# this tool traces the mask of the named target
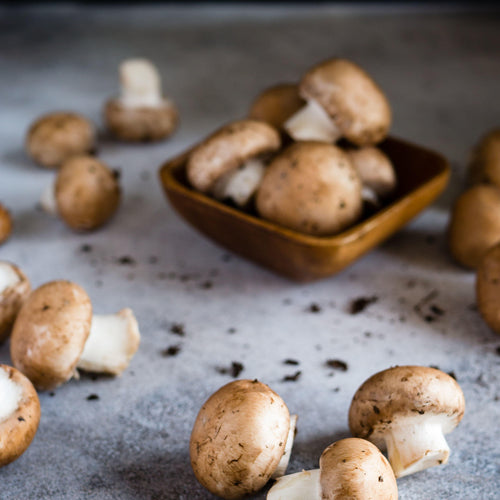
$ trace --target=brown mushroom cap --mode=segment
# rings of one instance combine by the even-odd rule
[[[278,129],[281,129],[285,121],[298,111],[305,105],[305,101],[300,97],[297,84],[279,84],[266,89],[256,97],[251,106],[248,116],[251,119],[263,121],[268,123]]]
[[[40,417],[40,405],[38,396],[32,384],[24,375],[14,368],[9,366],[0,364],[0,371],[20,389],[20,399],[17,408],[8,416],[4,419],[0,420],[0,468],[12,462],[18,458],[24,453],[31,443],[35,435],[38,428]]]
[[[72,228],[76,230],[91,230],[99,227],[106,223],[116,211],[120,202],[121,192],[117,177],[114,172],[96,158],[88,156],[80,156],[72,158],[64,163],[57,176],[55,188],[55,195],[58,212],[64,221]]]
[[[6,241],[10,236],[12,229],[12,220],[9,212],[0,202],[0,245]]]
[[[106,104],[104,110],[104,114],[106,125],[114,136],[122,141],[143,142],[157,141],[169,137],[174,131],[178,125],[179,117],[177,109],[171,101],[165,100],[161,106],[155,107],[151,106],[131,107],[124,106],[119,99],[111,99]]]
[[[18,313],[21,307],[31,292],[31,287],[30,282],[26,275],[15,264],[0,261],[0,265],[5,264],[9,266],[17,275],[19,279],[16,283],[0,291],[0,342],[6,339],[10,331]]]
[[[463,393],[459,385],[452,377],[437,369],[421,366],[397,366],[377,373],[364,382],[354,395],[349,412],[349,427],[354,436],[369,440],[382,449],[385,445],[383,436],[392,426],[398,424],[401,419],[422,415],[444,417],[443,433],[448,433],[456,427],[464,415],[465,407],[465,401]]]
[[[225,385],[211,396],[203,405],[197,417],[192,431],[190,443],[190,452],[192,468],[199,482],[212,493],[226,499],[237,499],[256,492],[266,484],[277,467],[284,452],[290,423],[289,411],[282,399],[266,385],[256,380],[238,380]]]
[[[316,142],[300,142],[291,145],[276,157],[267,168],[258,191],[256,201],[257,210],[262,217],[297,231],[318,236],[335,234],[352,224],[360,217],[362,209],[361,182],[346,153],[334,145]]]
[[[452,213],[448,233],[449,247],[454,258],[465,267],[476,268],[487,250],[500,241],[500,189],[490,185],[477,185],[462,193],[455,203]]]
[[[211,135],[195,148],[190,155],[187,165],[187,174],[189,181],[194,188],[202,192],[209,192],[217,179],[225,173],[236,168],[251,158],[273,152],[279,149],[281,142],[279,133],[267,123],[254,120],[240,120],[224,126]]]
[[[398,500],[398,490],[394,473],[389,463],[376,446],[363,439],[353,438],[347,438],[334,443],[324,450],[320,459],[320,481],[323,500],[343,500],[347,499],[368,500]]]
[[[496,244],[486,252],[477,269],[476,284],[476,293],[478,309],[484,320],[493,331],[500,334],[500,245]]]
[[[355,64],[347,60],[334,58],[317,65],[307,72],[300,83],[300,94],[305,99],[313,99],[321,105],[330,116],[344,137],[354,144],[360,146],[377,144],[387,136],[391,123],[391,109],[386,97],[379,87],[365,71]]]
[[[75,373],[75,369],[90,331],[92,312],[91,302],[87,294],[79,285],[66,281],[53,281],[41,286],[32,293],[22,307],[14,324],[10,346],[11,356],[14,366],[26,375],[39,390],[46,390],[54,388],[70,379]]]
[[[26,146],[28,153],[36,163],[48,168],[57,168],[65,161],[73,156],[91,153],[95,150],[96,135],[94,127],[91,122],[84,117],[75,113],[65,112],[55,112],[43,116],[30,126],[26,140]]]
[[[483,183],[492,184],[500,188],[500,129],[493,129],[481,138],[479,142],[473,150],[469,166],[469,179],[472,184]]]

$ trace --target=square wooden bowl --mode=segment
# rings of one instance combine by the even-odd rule
[[[185,168],[189,151],[165,163],[160,170],[160,178],[168,199],[179,214],[194,227],[227,249],[291,279],[303,282],[319,279],[337,273],[386,239],[407,223],[436,199],[446,186],[450,173],[449,164],[443,156],[435,152],[397,138],[389,138],[379,146],[393,161],[398,181],[398,187],[392,201],[374,214],[339,234],[329,237],[318,237],[301,234],[232,207],[194,190],[187,182]]]

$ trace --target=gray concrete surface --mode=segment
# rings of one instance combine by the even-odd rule
[[[244,365],[241,377],[258,378],[272,386],[301,418],[289,472],[315,467],[323,447],[348,434],[347,412],[354,390],[372,373],[396,364],[436,365],[455,374],[467,397],[467,411],[461,426],[448,438],[452,451],[449,465],[399,480],[400,499],[495,499],[500,491],[500,390],[498,377],[500,337],[488,330],[474,309],[474,275],[455,266],[447,255],[444,238],[450,201],[460,188],[468,150],[482,132],[500,123],[498,96],[500,73],[500,17],[493,13],[351,11],[347,9],[227,8],[138,8],[130,10],[104,10],[65,7],[49,10],[0,10],[0,199],[12,210],[16,227],[12,239],[0,249],[0,258],[13,260],[25,270],[35,286],[56,278],[74,279],[88,290],[97,312],[113,311],[128,305],[135,310],[142,330],[142,344],[128,371],[118,379],[83,376],[50,393],[41,393],[42,419],[38,433],[27,454],[0,472],[0,499],[193,499],[212,498],[195,481],[188,460],[188,439],[197,410],[210,393],[232,378],[216,371],[236,360]],[[223,122],[243,115],[258,90],[277,81],[295,80],[310,64],[334,54],[354,59],[372,73],[386,91],[395,110],[393,133],[443,152],[454,167],[453,184],[438,203],[391,240],[338,276],[308,285],[294,284],[227,253],[192,230],[168,207],[157,181],[157,166]],[[118,62],[129,56],[148,56],[160,66],[165,90],[179,105],[183,124],[171,141],[153,145],[124,145],[103,138],[100,149],[102,159],[121,170],[125,196],[120,212],[108,227],[93,234],[73,234],[58,221],[36,210],[38,195],[54,174],[35,167],[23,154],[23,137],[30,122],[43,112],[59,109],[79,110],[99,123],[101,103],[116,90]],[[445,312],[428,323],[413,307],[435,289],[432,302]],[[377,296],[379,300],[357,316],[347,313],[352,298]],[[325,368],[327,359],[340,359],[349,364],[346,373]],[[179,344],[179,355],[165,358],[161,350]],[[184,324],[184,337],[169,332],[174,323]],[[9,363],[8,345],[0,346],[0,362]],[[296,383],[282,380],[297,370],[302,372]],[[283,365],[285,357],[299,360],[299,367]],[[121,256],[133,257],[135,265],[120,265]],[[318,304],[320,312],[309,312],[310,304]],[[83,244],[91,245],[91,252],[80,251]],[[86,400],[93,393],[100,399]]]

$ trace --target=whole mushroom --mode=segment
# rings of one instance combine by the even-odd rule
[[[12,229],[12,220],[9,212],[0,202],[0,245],[4,243],[10,236]]]
[[[86,292],[77,284],[67,281],[53,281],[41,286],[32,293],[22,307],[14,324],[10,345],[11,356],[14,366],[27,376],[38,389],[45,390],[55,388],[77,375],[77,368],[92,372],[119,375],[125,370],[138,347],[140,338],[137,322],[131,310],[124,309],[113,315],[92,315],[92,305]]]
[[[397,478],[418,472],[430,467],[447,463],[450,451],[444,435],[450,433],[462,419],[465,409],[464,394],[455,379],[440,370],[422,366],[397,366],[375,374],[362,384],[354,396],[349,411],[349,426],[353,435],[370,441],[382,449],[387,449],[389,461]]]
[[[398,500],[398,490],[394,473],[389,463],[376,446],[363,439],[353,438],[347,438],[336,442],[325,449],[320,458],[320,468],[284,476],[278,479],[276,484],[270,489],[266,500],[343,500],[347,499],[366,500]]]
[[[49,168],[57,168],[68,159],[77,155],[90,154],[95,151],[96,143],[96,136],[95,129],[91,122],[79,114],[68,112],[54,112],[43,116],[34,122],[29,129],[26,139],[26,148],[28,153],[37,164]]]
[[[1,397],[0,412],[0,468],[14,461],[24,453],[31,443],[37,431],[40,418],[40,405],[38,396],[32,384],[24,375],[14,368],[0,363],[0,393]]]
[[[493,331],[500,334],[500,244],[496,244],[486,252],[477,269],[476,282],[476,296],[478,309],[484,320]]]
[[[500,189],[500,129],[495,129],[490,131],[481,138],[479,142],[475,147],[472,153],[469,165],[469,179],[472,184],[482,183],[493,184]]]
[[[296,417],[290,415],[287,407],[281,397],[264,384],[256,380],[237,380],[224,386],[214,393],[203,405],[197,417],[191,434],[190,445],[191,464],[196,477],[200,483],[212,493],[224,499],[238,499],[257,492],[268,482],[271,477],[284,474],[288,463],[294,438]]]

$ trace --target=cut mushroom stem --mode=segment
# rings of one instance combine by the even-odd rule
[[[275,471],[272,476],[273,480],[282,477],[286,472],[289,462],[295,436],[298,415],[290,415],[290,425],[284,452],[282,457]]]
[[[95,373],[105,373],[119,375],[125,370],[138,347],[140,336],[136,319],[131,310],[127,308],[111,315],[93,315],[89,337],[85,343],[84,349],[76,368]]]
[[[55,194],[55,183],[53,182],[47,186],[43,191],[39,202],[41,207],[44,211],[50,215],[55,216],[58,214],[57,204]]]
[[[156,107],[161,106],[163,102],[161,88],[161,80],[158,72],[155,66],[149,61],[145,59],[131,59],[123,62],[120,67],[121,93],[121,101],[124,106],[133,108],[138,107]]]
[[[288,133],[294,140],[299,141],[309,140],[334,143],[343,135],[328,114],[315,100],[309,99],[306,105],[293,115],[285,122],[284,127]]]
[[[304,471],[288,475],[278,479],[275,485],[272,487],[267,496],[267,500],[321,500],[320,469],[312,469],[314,470]]]

